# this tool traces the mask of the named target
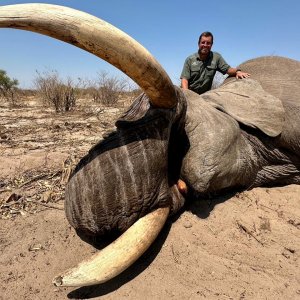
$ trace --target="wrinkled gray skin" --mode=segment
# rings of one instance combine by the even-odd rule
[[[215,191],[230,187],[239,187],[248,188],[265,185],[300,183],[300,75],[300,62],[276,57],[263,57],[247,62],[239,67],[251,74],[252,81],[256,79],[267,93],[262,99],[262,103],[255,103],[255,107],[251,107],[250,99],[246,97],[237,98],[233,108],[227,108],[231,114],[236,107],[239,111],[242,123],[256,123],[271,135],[276,135],[272,138],[259,130],[242,125],[229,115],[215,109],[208,104],[216,102],[218,90],[210,92],[202,96],[190,95],[188,103],[187,119],[185,127],[191,144],[190,149],[184,159],[182,175],[189,185],[194,188],[197,192],[204,193]],[[253,88],[246,92],[243,86],[247,83],[247,80],[240,81],[230,78],[223,86],[236,83],[236,88],[231,92],[251,97],[259,87],[253,82]],[[226,105],[230,100],[230,93],[219,93],[221,100]],[[272,100],[266,104],[266,98]],[[249,115],[252,110],[253,116]],[[277,98],[272,99],[272,95]]]
[[[186,108],[186,102],[182,93],[178,88],[178,105],[173,109],[159,109],[151,107],[148,99],[144,94],[138,97],[127,113],[116,122],[117,130],[111,134],[90,150],[88,155],[81,160],[75,170],[66,188],[65,207],[67,217],[71,225],[81,233],[89,235],[100,235],[114,231],[124,231],[142,216],[159,207],[171,206],[171,212],[176,212],[184,204],[184,200],[174,184],[179,177],[180,165],[176,163],[177,155],[170,154],[170,149],[175,148],[178,141],[183,140],[184,132],[184,124]],[[176,140],[172,137],[176,133]]]
[[[183,178],[194,193],[205,194],[231,188],[251,188],[255,186],[300,183],[300,62],[280,57],[263,57],[246,62],[241,65],[242,70],[251,73],[251,79],[236,80],[230,77],[221,88],[200,96],[190,91],[183,92],[177,88],[178,104],[175,109],[155,109],[150,106],[146,96],[139,97],[124,117],[117,121],[117,131],[95,146],[79,164],[69,182],[66,191],[66,212],[69,222],[79,231],[94,235],[100,235],[115,231],[124,231],[139,218],[158,207],[170,205],[173,213],[177,212],[184,204],[185,200],[178,191],[175,184],[179,177]]]

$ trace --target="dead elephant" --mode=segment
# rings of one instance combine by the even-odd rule
[[[132,264],[151,244],[158,234],[169,214],[177,212],[184,204],[185,200],[176,187],[177,179],[183,178],[191,190],[199,194],[221,191],[230,188],[248,188],[265,185],[300,183],[300,84],[300,62],[280,57],[264,57],[248,61],[239,67],[252,74],[253,79],[241,80],[230,79],[219,88],[200,96],[190,91],[184,91],[174,86],[166,73],[149,52],[127,35],[105,22],[85,13],[64,7],[42,4],[22,4],[0,7],[0,27],[14,28],[33,31],[65,41],[92,53],[114,65],[136,81],[145,93],[137,98],[126,114],[116,122],[117,130],[91,149],[88,155],[81,160],[71,177],[66,189],[65,209],[68,220],[75,229],[86,234],[99,236],[116,231],[125,232],[120,238],[90,259],[55,279],[54,284],[61,286],[79,286],[97,284],[111,279]]]

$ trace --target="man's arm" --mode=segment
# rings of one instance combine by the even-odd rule
[[[235,76],[238,80],[239,78],[241,79],[250,77],[250,74],[246,72],[242,72],[240,69],[236,68],[232,68],[230,67],[227,72],[228,75],[231,76]]]
[[[188,80],[184,78],[181,78],[181,85],[182,89],[188,89]]]
[[[181,80],[181,88],[184,89],[188,89],[189,87],[188,81],[190,77],[191,73],[190,58],[191,57],[187,57],[184,63],[182,71],[180,76]]]

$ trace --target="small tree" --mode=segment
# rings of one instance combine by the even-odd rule
[[[38,91],[46,103],[51,105],[55,107],[56,112],[63,112],[72,110],[75,106],[78,98],[79,92],[78,88],[74,85],[72,80],[69,77],[65,82],[60,78],[57,71],[47,71],[42,74],[37,71],[37,76],[35,79],[35,84]]]
[[[123,79],[119,79],[119,78],[115,76],[110,76],[106,71],[101,71],[98,75],[98,77],[93,83],[89,89],[92,95],[94,101],[109,106],[116,104],[120,97],[124,92],[128,86],[127,81]]]
[[[0,70],[0,95],[3,97],[13,105],[15,105],[16,101],[17,89],[18,84],[19,84],[18,80],[14,79],[11,79],[4,70]]]

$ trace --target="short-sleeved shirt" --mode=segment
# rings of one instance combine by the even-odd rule
[[[198,52],[191,55],[186,59],[183,68],[181,75],[181,78],[184,78],[188,80],[188,85],[190,89],[199,94],[201,94],[211,89],[212,84],[216,71],[221,72],[224,76],[227,72],[230,67],[219,53],[210,51],[208,58],[204,61],[200,60]]]

